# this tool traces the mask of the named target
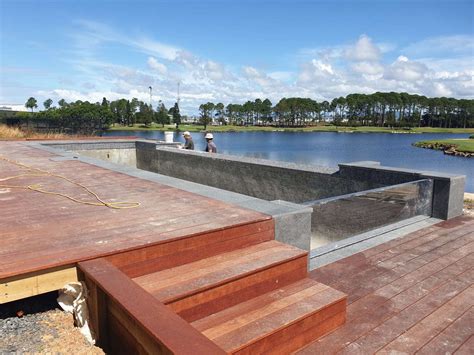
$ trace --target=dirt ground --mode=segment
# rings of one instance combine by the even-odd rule
[[[59,309],[56,300],[57,294],[53,292],[40,296],[10,303],[0,307],[0,354],[21,354],[25,353],[38,354],[89,354],[94,355],[105,354],[101,349],[89,344],[74,323],[73,316]]]

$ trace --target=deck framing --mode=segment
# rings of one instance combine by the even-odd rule
[[[76,266],[67,266],[47,270],[43,270],[24,275],[16,276],[0,280],[0,304],[2,304],[25,298],[30,297],[60,289],[68,283],[78,281]]]

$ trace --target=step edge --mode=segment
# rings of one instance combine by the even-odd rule
[[[330,286],[323,284],[312,279],[307,277],[302,278],[297,280],[276,289],[267,291],[259,295],[247,300],[238,303],[230,307],[207,316],[198,320],[191,322],[194,327],[195,323],[203,320],[210,317],[214,317],[218,314],[224,312],[229,312],[232,308],[237,307],[245,307],[247,304],[252,302],[263,303],[263,306],[273,302],[278,301],[284,298],[292,296],[302,291],[315,286],[317,284],[322,286],[322,289],[318,293],[328,289]],[[291,288],[295,286],[298,290],[294,292],[285,295],[285,296],[277,298],[273,298],[272,295],[288,288]],[[253,311],[262,307],[258,306],[254,308],[251,308],[247,311],[242,312],[239,314],[245,314]],[[210,328],[211,328],[215,325],[201,329],[198,325],[197,329],[203,332]],[[215,324],[221,324],[228,321],[228,320],[222,322],[218,322]],[[299,289],[299,287],[302,283],[303,288]]]
[[[175,255],[177,253],[170,253],[151,257],[150,259],[135,261],[120,267],[119,268],[126,273],[128,269],[132,269],[155,261],[162,258],[169,258]],[[202,260],[216,256],[222,254],[234,251],[241,249],[240,247],[235,247],[220,253],[214,254],[204,258],[190,261],[186,263],[175,265],[165,269],[151,272],[147,274],[139,275],[131,277],[132,279],[136,279],[140,277],[148,275],[153,273],[157,273],[162,271],[171,269],[196,262]],[[273,240],[273,237],[265,237],[261,240],[250,243],[245,248],[249,247]],[[248,234],[241,237],[252,237],[256,238],[263,234],[272,231],[269,229],[267,230],[259,231],[255,233]],[[188,253],[204,247],[204,246],[193,247],[180,250],[179,253]],[[228,243],[236,240],[242,236],[237,236],[217,243],[211,244],[213,245],[223,243]]]
[[[131,279],[138,279],[153,274],[157,274],[167,271],[180,268],[184,268],[185,266],[190,267],[189,265],[196,263],[201,262],[208,259],[214,258],[218,256],[222,256],[226,254],[234,253],[238,251],[245,251],[243,250],[254,248],[262,244],[276,244],[269,247],[281,247],[282,245],[289,251],[294,251],[298,256],[307,255],[309,254],[309,252],[293,246],[277,241],[273,239],[269,239],[247,246],[243,248],[239,248],[221,253],[187,263],[166,269],[154,272],[137,277]],[[258,253],[259,251],[253,252]]]
[[[268,215],[263,215],[261,217],[244,222],[239,222],[225,226],[215,228],[201,232],[197,232],[182,236],[172,237],[157,241],[155,241],[149,244],[144,244],[131,247],[120,250],[120,253],[133,252],[137,252],[148,248],[153,246],[157,246],[163,244],[172,243],[181,240],[189,239],[194,238],[207,234],[226,230],[248,225],[261,223],[266,222],[273,219],[273,217]],[[103,255],[99,255],[96,257],[113,257],[119,254],[115,251]]]
[[[186,298],[194,296],[198,294],[229,283],[239,280],[256,273],[265,271],[274,267],[289,263],[302,258],[307,258],[308,251],[303,253],[280,261],[278,261],[270,264],[238,275],[232,277],[224,280],[222,280],[209,286],[200,288],[196,290],[179,296],[175,298],[161,300],[164,304],[168,304],[180,301]]]
[[[254,344],[270,335],[274,334],[301,321],[318,313],[330,307],[342,302],[347,302],[347,294],[343,297],[338,299],[331,302],[312,312],[306,314],[284,325],[279,327],[271,332],[265,334],[255,338],[243,345],[237,348],[231,350],[230,352],[233,353],[240,351]],[[326,320],[324,318],[322,321],[315,324],[315,326]],[[342,311],[337,313],[347,312],[347,308]],[[216,345],[220,346],[217,343]]]

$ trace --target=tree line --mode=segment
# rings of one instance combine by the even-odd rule
[[[149,104],[134,98],[130,100],[124,99],[120,99],[113,101],[109,101],[104,97],[101,102],[92,103],[79,100],[69,103],[62,99],[57,102],[57,107],[52,106],[53,102],[50,98],[43,102],[44,110],[37,112],[33,112],[38,106],[38,102],[34,97],[30,97],[25,103],[25,107],[31,110],[31,113],[21,112],[14,116],[18,119],[23,119],[32,124],[40,122],[44,125],[62,132],[68,132],[90,134],[96,131],[108,128],[111,124],[118,124],[126,126],[132,126],[137,123],[149,126],[154,122],[164,125],[173,122],[178,126],[181,122],[181,116],[178,103],[169,109],[166,108],[164,104],[160,102],[156,110]]]
[[[216,103],[208,102],[199,106],[200,118],[201,123],[206,125],[212,122],[218,122],[222,124],[251,125],[302,126],[324,122],[330,122],[337,125],[395,127],[421,127],[463,128],[474,127],[474,100],[449,98],[444,97],[434,98],[413,94],[390,92],[377,92],[373,94],[350,94],[345,97],[339,97],[332,100],[319,102],[309,98],[283,98],[273,106],[269,99],[250,101],[240,104],[231,103],[224,107],[223,103]]]
[[[204,125],[206,130],[208,124],[212,123],[236,125],[269,125],[281,127],[305,126],[322,123],[353,126],[408,127],[420,127],[465,128],[474,127],[474,100],[441,97],[435,98],[405,93],[387,92],[377,92],[373,94],[351,94],[328,101],[319,102],[310,98],[283,98],[274,105],[269,99],[258,99],[241,104],[235,103],[226,104],[209,102],[199,105],[199,123]],[[113,124],[132,126],[138,123],[149,127],[152,122],[163,125],[174,123],[178,129],[182,119],[178,103],[168,109],[160,102],[156,108],[136,98],[110,101],[104,97],[101,102],[92,103],[79,100],[67,103],[63,98],[57,102],[57,107],[53,107],[53,102],[50,98],[43,102],[44,111],[34,112],[38,107],[38,101],[31,96],[24,104],[32,113],[20,112],[15,115],[15,119],[33,123],[41,122],[47,128],[52,128],[62,132],[68,132],[88,134],[107,128]]]

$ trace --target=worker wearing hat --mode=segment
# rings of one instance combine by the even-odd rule
[[[183,148],[189,150],[194,150],[194,143],[192,139],[191,135],[189,131],[185,131],[183,134],[184,140],[185,138],[185,143]]]
[[[214,142],[213,141],[213,134],[211,133],[206,133],[205,138],[207,142],[207,145],[205,151],[208,152],[213,153],[217,153],[217,148]]]

